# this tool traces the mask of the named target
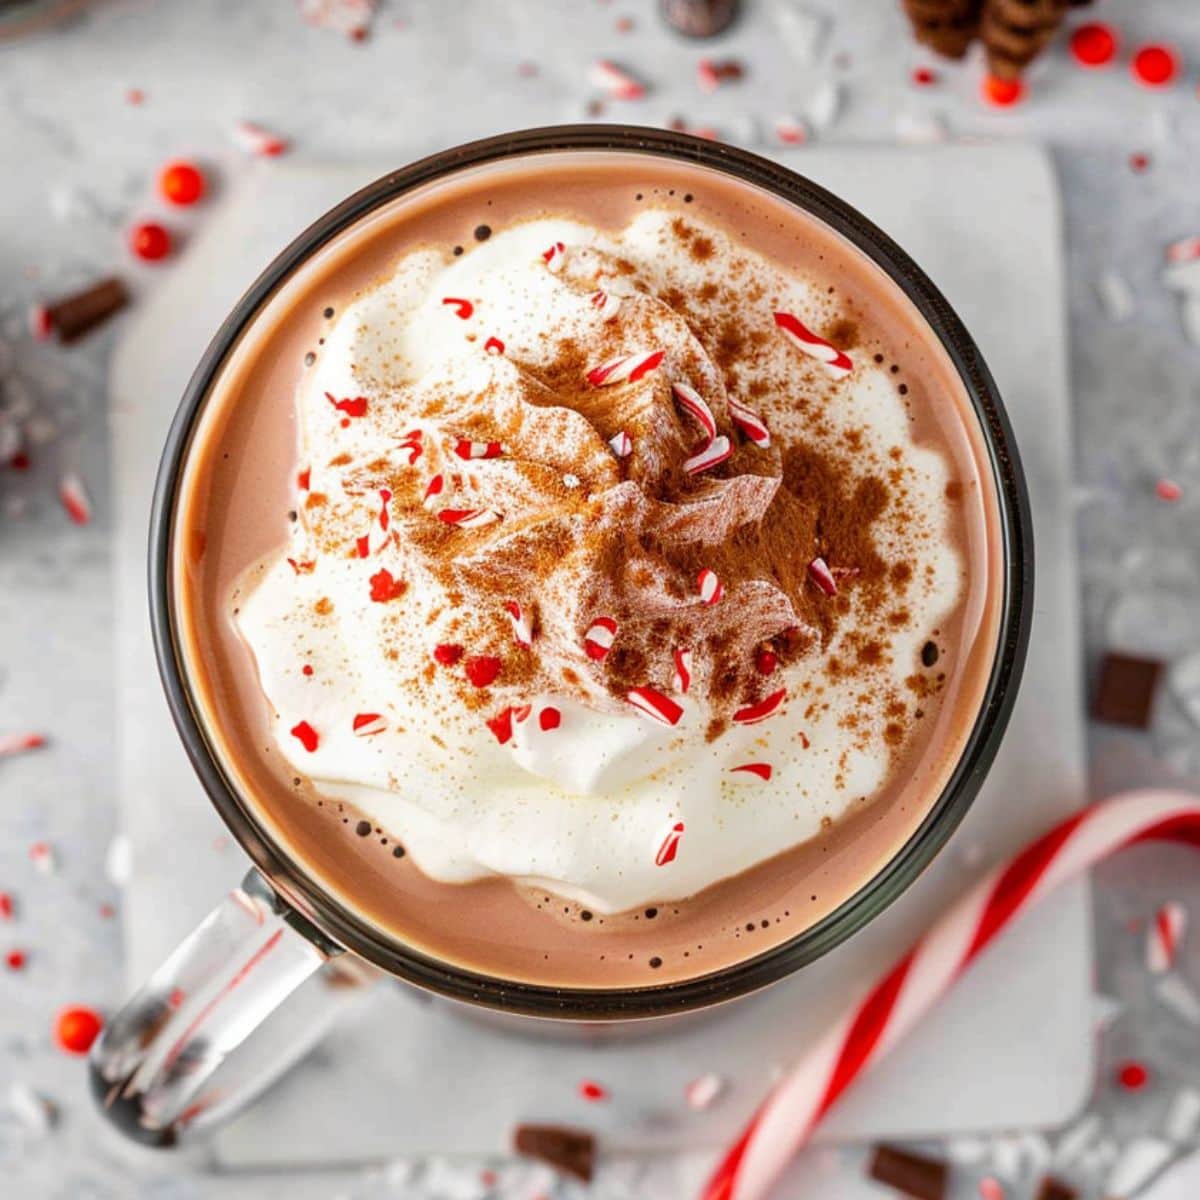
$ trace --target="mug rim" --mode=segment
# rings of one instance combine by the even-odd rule
[[[1032,622],[1033,548],[1032,522],[1025,480],[1011,427],[993,378],[972,338],[943,295],[900,247],[852,206],[793,170],[742,149],[668,130],[622,125],[587,124],[544,127],[497,135],[432,154],[373,181],[313,222],[274,259],[245,292],[212,338],[187,385],[167,437],[156,480],[149,535],[149,594],[153,646],[172,718],[204,789],[230,831],[267,879],[328,937],[396,977],[451,998],[511,1013],[581,1021],[630,1020],[701,1009],[759,990],[821,957],[868,923],[903,893],[941,849],[971,806],[993,760],[1015,702]],[[954,768],[917,829],[877,873],[821,921],[770,949],[695,979],[616,989],[558,987],[506,980],[472,971],[407,947],[370,924],[291,857],[232,785],[210,745],[182,664],[173,603],[172,532],[181,478],[195,429],[213,384],[239,338],[274,293],[309,257],[362,218],[405,192],[457,172],[520,156],[582,151],[644,154],[705,167],[760,188],[824,222],[882,270],[924,318],[956,369],[977,419],[996,493],[1002,560],[1002,593],[996,647],[979,709]]]

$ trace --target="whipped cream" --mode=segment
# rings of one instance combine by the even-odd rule
[[[298,516],[286,547],[246,575],[236,623],[254,655],[280,753],[324,795],[354,803],[399,840],[429,877],[457,883],[496,874],[548,889],[604,913],[691,894],[817,835],[826,823],[880,790],[896,765],[896,720],[924,641],[960,599],[963,566],[944,528],[945,460],[915,441],[894,381],[864,350],[844,352],[810,332],[824,321],[822,290],[736,244],[721,230],[650,208],[617,233],[553,217],[508,227],[449,261],[440,250],[418,249],[339,314],[298,393]],[[900,621],[865,654],[868,588],[864,563],[825,561],[817,500],[789,483],[789,448],[815,439],[836,446],[852,432],[863,463],[886,462],[903,477],[903,521],[889,520],[897,501],[870,525],[874,574],[901,559],[911,568]],[[734,281],[738,304],[720,298],[711,281]],[[818,420],[797,396],[822,397]]]

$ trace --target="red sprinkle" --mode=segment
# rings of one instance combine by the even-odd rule
[[[291,734],[299,740],[307,752],[311,753],[316,751],[319,743],[319,735],[308,722],[302,720],[290,730]]]
[[[753,724],[763,720],[774,714],[786,698],[786,689],[782,688],[756,703],[746,706],[734,712],[732,719],[735,723],[744,724]]]
[[[485,722],[489,730],[493,733],[500,745],[504,745],[511,740],[513,733],[512,726],[513,712],[512,708],[507,708]]]
[[[470,300],[462,298],[446,297],[442,299],[442,304],[448,306],[452,306],[457,317],[464,320],[468,319],[473,315],[474,309],[474,305]]]
[[[1142,1063],[1135,1061],[1130,1061],[1119,1065],[1117,1072],[1117,1080],[1121,1087],[1129,1091],[1139,1091],[1146,1085],[1149,1079],[1149,1071]]]
[[[307,467],[297,474],[297,485],[300,490],[310,490],[311,468]]]
[[[0,735],[0,757],[7,756],[41,748],[47,743],[44,735],[34,732],[18,732]]]
[[[936,71],[927,67],[918,67],[912,71],[912,79],[914,83],[919,86],[931,86],[939,82],[939,77]]]
[[[160,192],[167,201],[178,206],[190,206],[202,198],[206,189],[206,181],[202,172],[194,165],[185,161],[175,161],[164,167],[159,176],[158,184]]]
[[[53,332],[54,325],[49,309],[44,305],[35,303],[30,310],[29,317],[29,327],[31,335],[38,341],[44,341],[49,339]]]
[[[434,648],[433,655],[438,664],[448,667],[455,665],[461,658],[463,654],[463,646],[456,644],[439,644]]]
[[[1130,155],[1129,164],[1132,170],[1136,173],[1141,173],[1147,170],[1150,165],[1150,157],[1144,153],[1139,152]]]
[[[127,103],[133,106],[139,106],[145,102],[145,92],[139,88],[128,88],[125,94],[125,99]]]
[[[407,589],[407,583],[403,580],[396,580],[385,567],[370,577],[370,599],[375,602],[387,602],[402,596]]]
[[[1174,503],[1182,499],[1183,489],[1178,483],[1168,479],[1160,479],[1155,487],[1155,492],[1158,498],[1169,503]]]
[[[165,227],[155,222],[144,222],[132,226],[129,235],[129,245],[135,256],[147,262],[158,261],[166,257],[172,249],[171,235]]]
[[[769,781],[772,776],[773,770],[770,764],[764,763],[749,763],[729,768],[733,772],[748,773],[756,776],[764,781]]]
[[[367,398],[361,396],[339,400],[327,391],[325,395],[334,408],[349,417],[360,418],[366,415],[368,403]]]
[[[539,725],[542,730],[548,732],[558,728],[561,723],[561,714],[559,710],[552,706],[548,706],[539,713]]]
[[[1025,95],[1025,86],[1021,79],[1003,79],[989,75],[984,77],[981,87],[982,94],[985,101],[996,107],[1011,107],[1022,101]]]
[[[503,355],[505,351],[505,343],[495,336],[491,336],[484,342],[484,348],[485,352],[495,355]]]
[[[59,1047],[70,1054],[82,1055],[87,1054],[103,1027],[103,1018],[94,1010],[85,1006],[70,1006],[60,1010],[55,1020],[54,1031],[55,1040]]]
[[[1151,44],[1140,48],[1135,54],[1131,63],[1131,70],[1135,79],[1145,86],[1154,88],[1167,86],[1173,81],[1178,72],[1178,60],[1173,48],[1159,44]]]
[[[5,957],[6,966],[11,970],[16,971],[22,970],[25,966],[27,961],[27,957],[24,951],[19,949],[13,949],[8,951]]]
[[[609,1091],[600,1084],[591,1080],[585,1080],[579,1084],[579,1095],[585,1100],[592,1102],[606,1101],[609,1097]]]
[[[12,919],[14,912],[14,903],[11,894],[4,892],[0,892],[0,919],[7,920]]]
[[[1069,45],[1071,53],[1079,65],[1091,68],[1104,66],[1110,63],[1117,53],[1117,37],[1111,26],[1097,22],[1082,25],[1075,30],[1071,36]]]
[[[311,664],[305,664],[302,668],[302,674],[309,677],[313,676],[314,670]]]
[[[491,655],[480,655],[467,658],[464,664],[464,670],[469,681],[477,688],[485,688],[495,681],[501,670],[501,658]]]

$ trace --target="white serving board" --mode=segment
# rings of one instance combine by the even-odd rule
[[[1033,635],[1021,698],[990,779],[954,841],[908,893],[868,929],[798,976],[683,1029],[636,1041],[561,1042],[496,1032],[406,988],[385,984],[297,1070],[216,1138],[216,1159],[227,1167],[347,1163],[409,1154],[501,1151],[516,1119],[571,1120],[596,1128],[610,1150],[710,1147],[725,1142],[762,1096],[774,1071],[857,995],[979,872],[1083,801],[1085,785],[1075,560],[1069,499],[1070,439],[1059,204],[1048,158],[1034,147],[998,146],[818,148],[778,156],[857,205],[907,248],[939,285],[975,334],[1006,398],[1028,473],[1037,534],[1037,591]],[[233,183],[193,242],[126,329],[112,372],[119,744],[122,818],[135,850],[125,913],[130,986],[151,970],[243,871],[247,860],[224,834],[177,744],[155,672],[146,619],[144,546],[154,472],[166,429],[194,362],[232,303],[269,259],[316,216],[382,169],[262,164]],[[823,1135],[847,1140],[1060,1124],[1083,1104],[1091,1078],[1089,910],[1086,885],[1068,886],[988,954],[929,1021],[840,1106]],[[684,1083],[704,1071],[718,1071],[733,1083],[725,1098],[706,1113],[692,1113],[681,1103]],[[584,1077],[602,1080],[614,1096],[608,1105],[588,1105],[574,1094]]]

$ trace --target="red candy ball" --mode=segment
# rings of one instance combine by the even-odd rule
[[[1149,1073],[1144,1065],[1134,1060],[1123,1064],[1119,1067],[1117,1076],[1119,1084],[1125,1089],[1131,1091],[1139,1091],[1148,1083]]]
[[[1004,107],[1012,106],[1018,103],[1024,98],[1025,88],[1021,79],[1003,79],[989,75],[984,78],[982,85],[983,98],[989,103],[995,106]]]
[[[187,206],[195,203],[202,198],[206,189],[205,177],[197,167],[185,161],[174,161],[164,167],[159,176],[159,189],[163,197],[171,203],[180,206]]]
[[[1138,50],[1132,61],[1131,68],[1134,76],[1137,81],[1148,87],[1162,87],[1172,82],[1178,71],[1178,61],[1174,51],[1170,47],[1163,45],[1147,45]]]
[[[84,1006],[70,1006],[61,1010],[56,1019],[54,1029],[55,1039],[60,1048],[72,1054],[82,1055],[87,1054],[103,1027],[103,1018],[94,1010]]]
[[[1070,51],[1079,64],[1086,67],[1098,67],[1106,65],[1116,56],[1118,42],[1114,30],[1108,25],[1101,23],[1090,23],[1078,27],[1070,37]]]
[[[170,233],[161,225],[151,222],[136,224],[130,231],[129,240],[131,250],[139,258],[145,261],[159,261],[170,253],[172,245]]]

